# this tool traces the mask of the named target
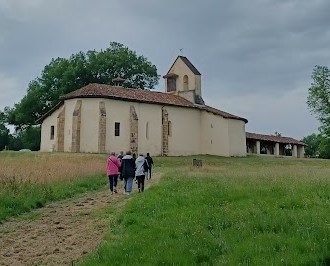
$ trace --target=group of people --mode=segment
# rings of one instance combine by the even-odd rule
[[[124,181],[124,194],[129,195],[132,191],[134,178],[137,182],[139,192],[143,192],[145,179],[151,179],[151,174],[152,168],[154,164],[153,159],[148,152],[145,158],[141,152],[136,159],[136,155],[131,153],[131,151],[127,151],[125,155],[121,151],[117,157],[113,151],[110,155],[107,160],[107,175],[109,179],[109,183],[110,189],[111,194],[118,193],[117,188],[118,181],[118,177]]]

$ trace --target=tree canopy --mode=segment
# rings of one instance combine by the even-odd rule
[[[34,124],[36,120],[46,113],[58,103],[61,96],[91,83],[113,84],[112,80],[117,77],[125,78],[124,86],[127,87],[141,89],[154,89],[157,84],[159,78],[156,67],[143,56],[140,56],[120,43],[112,42],[107,49],[99,51],[92,50],[85,53],[81,52],[71,55],[70,59],[61,58],[53,59],[49,64],[44,67],[41,76],[31,81],[28,86],[27,93],[13,108],[6,108],[5,111],[6,122],[16,126],[16,129],[23,129]]]
[[[4,149],[6,145],[7,146],[9,142],[9,131],[4,124],[0,122],[0,151]]]
[[[322,158],[330,158],[330,69],[325,66],[320,66],[318,65],[313,68],[312,77],[313,81],[310,88],[308,89],[308,93],[307,104],[311,111],[315,114],[321,125],[319,129],[320,129],[320,134],[318,135],[313,134],[304,138],[303,141],[309,146],[306,149],[306,154],[311,156],[315,156],[316,152]]]
[[[320,150],[320,144],[322,137],[319,135],[314,133],[305,137],[301,140],[303,142],[308,145],[305,148],[305,155],[311,157],[315,157],[318,152],[319,154]]]
[[[330,138],[330,71],[328,67],[324,66],[315,66],[312,73],[312,77],[313,81],[310,88],[308,90],[308,95],[307,102],[308,106],[311,110],[317,117],[321,124],[321,133],[326,136]]]

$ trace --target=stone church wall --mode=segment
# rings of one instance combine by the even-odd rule
[[[240,120],[236,120],[230,119],[232,120],[228,120],[229,130],[229,136],[230,150],[229,156],[246,156],[246,141],[245,126],[245,122]]]
[[[132,149],[138,153],[150,153],[154,155],[167,155],[171,156],[182,155],[211,154],[224,156],[239,155],[245,156],[245,146],[243,137],[245,121],[226,119],[208,112],[190,108],[183,108],[175,106],[166,106],[109,99],[94,98],[90,99],[80,99],[81,103],[79,108],[79,99],[71,99],[65,101],[64,151],[79,150],[83,152],[102,152],[106,153],[124,151]],[[42,127],[42,141],[41,150],[48,151],[51,144],[50,138],[50,125],[55,124],[55,136],[57,132],[57,118],[59,114],[59,109],[44,120]],[[74,146],[72,140],[78,133],[74,127],[78,127],[78,117],[80,117],[80,147]],[[120,136],[115,136],[115,123],[120,123]],[[73,114],[76,107],[76,113],[82,112],[75,119]]]
[[[166,109],[168,113],[168,119],[171,125],[171,136],[168,137],[168,144],[169,148],[168,153],[169,156],[184,155],[189,155],[200,154],[200,140],[201,136],[200,121],[200,111],[196,109],[190,108],[183,108],[172,106],[167,106]]]
[[[201,153],[206,154],[225,156],[229,156],[229,145],[228,128],[228,120],[209,112],[203,111],[201,113],[201,126],[202,130],[201,137]]]

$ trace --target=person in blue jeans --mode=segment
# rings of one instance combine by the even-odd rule
[[[135,175],[135,161],[132,155],[131,151],[127,151],[125,156],[122,158],[121,167],[121,174],[124,180],[124,185],[125,189],[124,194],[128,195],[132,192],[133,186],[133,182]]]

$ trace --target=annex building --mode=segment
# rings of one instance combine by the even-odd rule
[[[246,132],[246,136],[247,154],[254,155],[272,155],[277,157],[281,156],[290,156],[299,158],[303,158],[305,153],[305,148],[306,144],[300,141],[290,137],[279,136],[259,134],[254,133]]]

